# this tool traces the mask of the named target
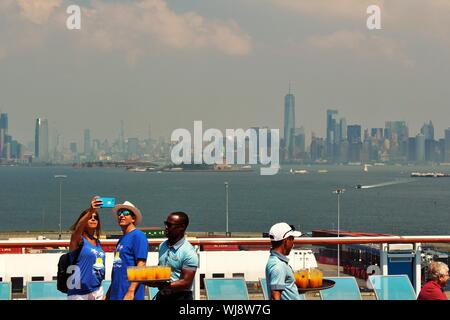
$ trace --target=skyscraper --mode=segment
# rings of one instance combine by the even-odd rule
[[[284,103],[284,134],[285,150],[286,154],[285,159],[287,160],[292,158],[293,148],[293,130],[295,127],[295,99],[294,95],[290,91],[290,86],[289,89],[289,93],[285,96]]]
[[[85,129],[84,132],[84,155],[86,156],[90,156],[92,152],[91,142],[90,131],[89,129]]]
[[[4,134],[7,134],[8,132],[8,114],[4,113],[3,112],[0,116],[0,129],[4,129]]]
[[[424,162],[425,160],[425,136],[422,134],[418,134],[416,137],[416,161],[419,162]]]
[[[48,120],[43,118],[39,118],[36,120],[35,135],[35,158],[41,161],[49,161],[49,143],[48,124]]]
[[[299,128],[297,128],[293,129],[293,158],[298,159],[296,160],[304,158],[305,148],[305,131],[303,127]]]
[[[0,158],[1,160],[4,156],[5,139],[6,134],[7,136],[8,130],[8,116],[6,113],[2,113],[0,116]]]
[[[430,120],[428,124],[426,123],[422,126],[421,131],[421,135],[422,133],[425,137],[425,140],[434,140],[434,127],[432,121]]]
[[[350,162],[360,162],[361,160],[361,150],[362,146],[361,137],[361,126],[359,125],[351,125],[347,127],[348,140],[349,144],[349,156],[348,158]]]
[[[326,142],[326,148],[327,158],[330,162],[335,160],[336,148],[336,144],[339,137],[337,137],[336,132],[336,122],[338,111],[336,110],[328,110],[326,111],[327,115]]]
[[[449,128],[445,130],[445,155],[444,160],[446,163],[450,163],[450,128]]]

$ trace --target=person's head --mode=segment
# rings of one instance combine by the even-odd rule
[[[123,230],[125,230],[131,227],[135,227],[140,223],[142,219],[142,215],[139,209],[134,206],[131,202],[125,201],[124,203],[115,206],[112,211],[116,215],[118,224]]]
[[[87,209],[83,211],[75,222],[70,228],[71,231],[74,231],[78,223],[81,219],[81,218],[87,214],[91,214],[91,215],[89,219],[83,232],[91,235],[95,235],[98,240],[100,238],[101,230],[101,226],[100,217],[97,212],[91,213],[89,209]]]
[[[445,263],[441,262],[432,262],[430,265],[429,272],[432,279],[434,281],[440,285],[442,287],[444,287],[449,279],[449,269],[447,265]]]
[[[184,235],[187,228],[189,224],[189,218],[187,214],[183,212],[179,211],[177,212],[173,212],[169,214],[167,218],[164,222],[165,226],[165,233],[169,240],[177,239],[181,239]]]
[[[272,245],[272,249],[277,251],[285,255],[289,255],[289,254],[293,247],[294,243],[294,237],[301,237],[301,232],[295,231],[295,227],[286,223],[282,222],[283,223],[278,223],[272,226],[269,232],[269,237],[271,240]]]

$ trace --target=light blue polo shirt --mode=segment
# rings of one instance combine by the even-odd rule
[[[159,252],[159,266],[169,266],[172,268],[171,275],[171,281],[178,281],[181,277],[181,273],[182,269],[187,269],[196,271],[199,265],[199,259],[194,247],[183,237],[175,245],[171,246],[167,240],[160,245]],[[192,291],[192,285],[191,288]]]
[[[278,290],[282,291],[281,300],[301,300],[295,281],[294,274],[292,269],[288,263],[289,259],[285,256],[275,251],[271,250],[269,259],[268,260],[265,271],[267,284],[269,295],[271,295],[271,290]]]

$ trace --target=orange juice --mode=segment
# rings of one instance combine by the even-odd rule
[[[160,266],[156,266],[155,269],[155,279],[158,280],[162,278],[162,270]]]
[[[323,273],[319,270],[317,269],[318,285],[320,287],[322,287],[323,283]]]
[[[298,274],[298,286],[301,288],[306,288],[308,287],[309,279],[308,270],[301,270]]]
[[[146,280],[155,280],[155,267],[147,267],[146,270]]]
[[[146,280],[146,273],[145,268],[141,267],[137,267],[139,268],[136,268],[137,272],[136,276],[136,280],[143,281],[141,280]]]
[[[163,268],[163,278],[165,279],[169,279],[171,276],[171,267],[166,266],[166,267]]]
[[[131,281],[135,281],[136,279],[136,271],[135,267],[128,267],[127,270],[128,280]]]
[[[309,283],[311,288],[317,288],[318,286],[318,280],[317,273],[315,269],[312,269],[310,272],[310,276]]]
[[[310,287],[313,288],[317,288],[322,286],[323,279],[323,275],[321,271],[317,269],[312,269],[310,272]]]

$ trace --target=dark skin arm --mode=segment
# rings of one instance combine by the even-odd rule
[[[159,288],[162,289],[170,289],[174,291],[183,291],[188,290],[191,288],[195,275],[196,271],[188,269],[182,269],[180,280],[175,281],[161,287]]]
[[[271,290],[271,300],[281,300],[281,291],[275,290]]]
[[[81,243],[83,233],[88,222],[91,218],[92,214],[96,213],[96,209],[99,208],[102,203],[101,201],[96,200],[97,196],[91,200],[91,205],[88,210],[88,211],[79,221],[76,226],[74,231],[72,233],[69,247],[69,251],[71,251],[76,250],[79,246],[80,241]]]

